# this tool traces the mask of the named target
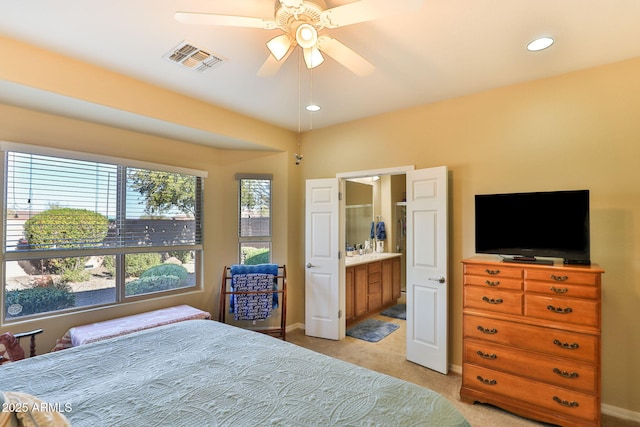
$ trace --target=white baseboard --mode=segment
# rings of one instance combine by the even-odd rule
[[[640,422],[640,412],[636,412],[622,408],[621,408],[606,404],[602,404],[601,409],[602,413],[619,419],[629,420],[633,421]]]
[[[295,324],[287,326],[286,328],[286,332],[290,332],[297,329],[305,329],[305,325],[302,323],[295,323]]]

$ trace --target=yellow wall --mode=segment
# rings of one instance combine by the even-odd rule
[[[228,137],[255,144],[262,149],[291,150],[293,146],[293,133],[277,127],[183,95],[91,65],[0,36],[0,50],[3,56],[12,60],[2,62],[0,69],[0,80],[35,89],[53,93],[170,123],[189,127],[224,137]]]
[[[640,413],[640,369],[636,368],[640,357],[640,163],[640,84],[640,58],[616,64],[422,106],[310,132],[303,138],[304,178],[334,177],[336,173],[411,165],[420,168],[447,165],[450,172],[450,363],[461,366],[462,290],[461,260],[474,254],[474,195],[482,193],[571,189],[587,189],[591,191],[592,261],[604,267],[602,318],[603,403]]]

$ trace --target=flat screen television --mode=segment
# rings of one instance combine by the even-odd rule
[[[475,195],[475,235],[476,253],[505,255],[505,261],[524,262],[552,263],[552,260],[540,260],[535,257],[562,258],[564,263],[590,265],[590,235],[589,190],[577,190],[573,191],[561,191]]]

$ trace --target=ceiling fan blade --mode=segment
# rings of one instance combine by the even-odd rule
[[[422,8],[423,0],[361,0],[328,9],[322,12],[321,16],[321,20],[325,27],[330,28],[335,28],[378,19]]]
[[[279,62],[271,53],[267,58],[259,70],[257,75],[261,77],[267,77],[272,76],[276,74],[295,48],[293,44]]]
[[[324,35],[318,38],[318,46],[319,50],[328,55],[355,74],[361,77],[371,74],[375,70],[375,66],[358,54],[337,40],[328,36]]]
[[[276,23],[272,20],[266,20],[261,18],[249,17],[203,13],[181,12],[176,12],[174,16],[177,21],[186,24],[221,26],[241,27],[267,29],[273,29],[277,28]]]

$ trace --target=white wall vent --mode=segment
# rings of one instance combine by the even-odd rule
[[[170,61],[195,71],[202,72],[208,70],[225,61],[221,56],[215,55],[207,51],[197,47],[189,41],[184,41],[162,57],[164,57]]]

